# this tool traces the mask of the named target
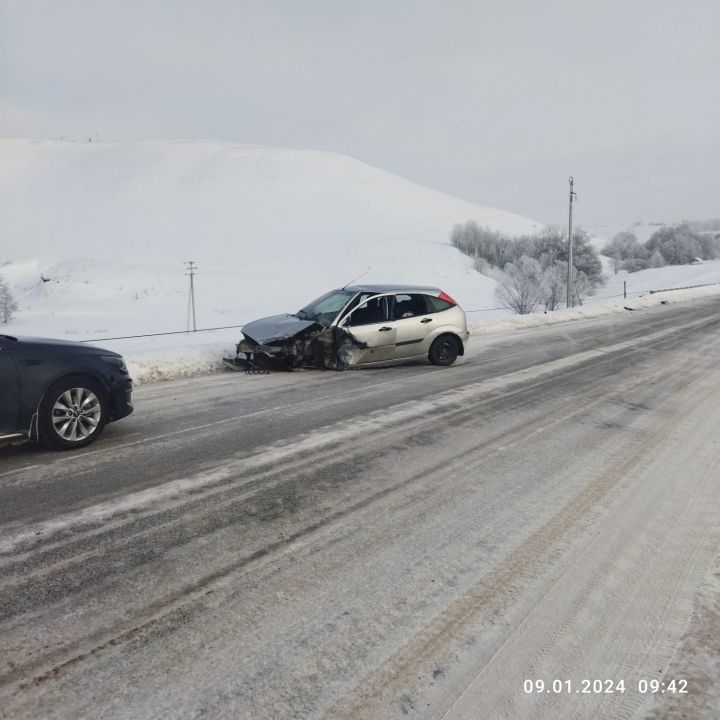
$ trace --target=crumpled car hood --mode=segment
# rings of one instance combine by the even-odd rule
[[[244,339],[236,344],[236,359],[224,358],[225,365],[232,370],[243,368],[252,370],[258,368],[290,370],[301,367],[310,367],[341,370],[355,363],[356,350],[367,348],[367,344],[359,340],[344,328],[326,325],[314,320],[302,320],[292,315],[287,314],[265,318],[246,324],[242,329]],[[240,358],[241,353],[247,357]]]
[[[313,320],[303,320],[288,314],[264,318],[249,323],[242,327],[242,332],[245,337],[256,342],[261,345],[270,345],[277,341],[286,341],[314,326],[321,329],[321,324]]]

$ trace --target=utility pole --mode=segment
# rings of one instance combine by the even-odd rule
[[[194,276],[198,268],[196,266],[194,261],[188,261],[184,263],[187,267],[188,271],[186,274],[190,277],[189,286],[188,313],[187,314],[187,326],[189,332],[190,326],[190,317],[192,317],[192,329],[194,332],[197,330],[196,325],[195,297],[194,290]]]
[[[573,252],[572,229],[572,222],[573,200],[577,197],[573,189],[574,185],[574,178],[570,175],[569,182],[569,212],[568,235],[568,263],[567,286],[567,307],[574,307],[573,295]]]

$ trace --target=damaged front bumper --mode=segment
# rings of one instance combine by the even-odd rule
[[[286,318],[294,316],[281,316],[281,320],[271,324],[272,318],[251,323],[243,328],[243,338],[236,346],[236,358],[225,363],[229,366],[252,371],[256,369],[269,370],[292,370],[300,368],[313,368],[342,370],[353,365],[355,350],[367,348],[366,343],[359,341],[349,332],[336,326],[325,326],[316,322],[304,321],[289,322]],[[272,334],[272,324],[283,326],[283,332]]]

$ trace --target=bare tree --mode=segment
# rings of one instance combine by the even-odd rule
[[[542,279],[544,298],[545,311],[553,311],[557,309],[561,301],[566,295],[567,271],[567,263],[561,261],[547,266],[543,272]]]
[[[473,268],[478,272],[484,275],[489,276],[491,275],[492,267],[488,261],[478,253],[474,255],[473,260]]]
[[[450,236],[450,243],[464,253],[474,258],[482,258],[491,267],[503,267],[508,260],[508,255],[510,240],[500,232],[481,225],[474,221],[469,221],[464,224],[455,225]]]
[[[616,234],[612,240],[602,249],[602,254],[613,259],[615,273],[622,269],[633,271],[648,265],[642,262],[648,259],[650,253],[647,248],[641,244],[634,233],[627,231],[623,231]]]
[[[543,283],[543,272],[540,263],[533,258],[524,255],[515,262],[507,264],[504,269],[504,276],[500,281],[496,290],[496,295],[499,300],[518,314],[530,314],[542,300],[544,292]]]
[[[574,273],[573,286],[575,301],[580,307],[583,303],[583,298],[588,294],[592,292],[592,286],[588,277],[583,271],[576,271]]]
[[[4,324],[8,324],[12,318],[13,314],[17,309],[17,305],[5,280],[0,275],[0,321]]]

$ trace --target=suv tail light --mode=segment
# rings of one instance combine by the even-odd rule
[[[443,300],[450,303],[454,305],[458,305],[454,299],[444,292],[440,292],[439,299]]]

